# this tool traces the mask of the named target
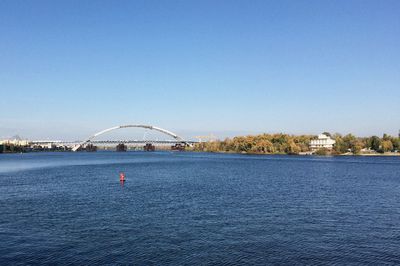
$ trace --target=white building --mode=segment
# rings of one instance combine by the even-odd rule
[[[332,139],[328,136],[324,134],[319,134],[317,139],[311,140],[310,145],[311,150],[317,150],[322,148],[331,149],[332,149],[335,143],[335,140]]]

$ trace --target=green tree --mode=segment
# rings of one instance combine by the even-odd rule
[[[385,141],[390,140],[393,138],[391,136],[385,133],[384,132],[382,139],[383,141],[387,140]]]
[[[400,138],[393,138],[392,140],[393,150],[397,150],[397,152],[400,148]]]
[[[314,153],[317,155],[323,156],[327,155],[329,151],[325,148],[321,148],[319,149]]]
[[[368,147],[369,147],[373,150],[378,151],[380,150],[381,142],[380,138],[376,136],[373,136],[369,138],[368,143]]]
[[[328,132],[323,132],[322,134],[326,135],[327,136],[332,137],[332,135]]]

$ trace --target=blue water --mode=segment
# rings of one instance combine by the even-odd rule
[[[260,156],[196,153],[97,152],[93,153],[52,153],[0,154],[0,265],[35,264],[72,264],[199,265],[221,264],[230,265],[301,264],[355,264],[400,264],[400,157],[326,157]],[[125,172],[127,181],[122,186],[118,176],[120,171]]]

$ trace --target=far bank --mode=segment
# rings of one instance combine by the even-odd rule
[[[331,135],[328,131],[318,135],[292,135],[280,133],[278,134],[265,134],[242,136],[237,137],[198,143],[191,149],[194,151],[251,154],[276,154],[299,155],[336,155],[347,156],[351,155],[374,156],[398,156],[400,147],[400,137],[395,137],[385,134],[381,137],[376,136],[366,137],[359,137],[349,134],[343,136],[337,133]]]

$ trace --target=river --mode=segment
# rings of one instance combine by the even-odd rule
[[[223,264],[232,265],[299,264],[400,264],[400,157],[333,157],[217,154],[181,152],[98,152],[94,153],[50,153],[0,154],[0,265],[35,264],[70,264],[199,265]],[[119,172],[125,172],[126,183],[119,183]]]

